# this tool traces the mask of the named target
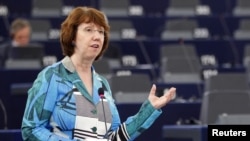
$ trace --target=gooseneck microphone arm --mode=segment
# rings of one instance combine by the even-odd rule
[[[104,89],[103,88],[99,88],[98,91],[98,93],[101,99],[103,112],[104,116],[105,128],[107,134],[108,129],[107,131],[107,124],[105,112],[103,100],[105,98],[104,93]],[[107,140],[108,141],[108,137]]]

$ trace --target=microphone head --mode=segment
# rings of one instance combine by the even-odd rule
[[[104,89],[103,88],[99,88],[98,91],[99,96],[103,99],[104,97]]]

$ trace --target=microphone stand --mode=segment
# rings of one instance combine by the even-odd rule
[[[105,126],[106,132],[106,136],[108,132],[107,123],[105,112],[103,101],[104,97],[105,99],[104,93],[104,89],[103,88],[99,88],[98,91],[98,93],[101,99],[102,103],[102,109],[104,117]],[[108,141],[109,141],[108,137],[107,140]],[[105,139],[105,138],[104,137],[104,139]]]
[[[102,95],[101,98],[103,111],[105,123],[106,135],[107,133],[107,128],[106,115],[105,114],[104,105],[103,101],[104,95]],[[110,141],[108,139],[107,137],[107,141]]]
[[[104,92],[103,88],[99,88],[98,91],[99,96],[101,99],[103,112],[104,116],[104,121],[105,123],[106,135],[108,131],[107,126],[107,122],[105,112],[103,99],[105,98],[104,93]],[[107,140],[108,141],[109,141],[108,137]]]

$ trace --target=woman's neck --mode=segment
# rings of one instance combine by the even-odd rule
[[[84,71],[82,72],[87,72],[91,71],[92,61],[90,60],[86,60],[88,59],[81,58],[75,55],[73,55],[70,57],[77,71],[82,71],[80,72]]]

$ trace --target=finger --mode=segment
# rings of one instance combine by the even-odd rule
[[[175,97],[176,89],[177,88],[171,87],[168,92],[163,95],[166,97],[170,97],[168,98],[173,99]]]
[[[157,85],[153,84],[150,91],[150,95],[155,96],[156,92],[156,86]]]

